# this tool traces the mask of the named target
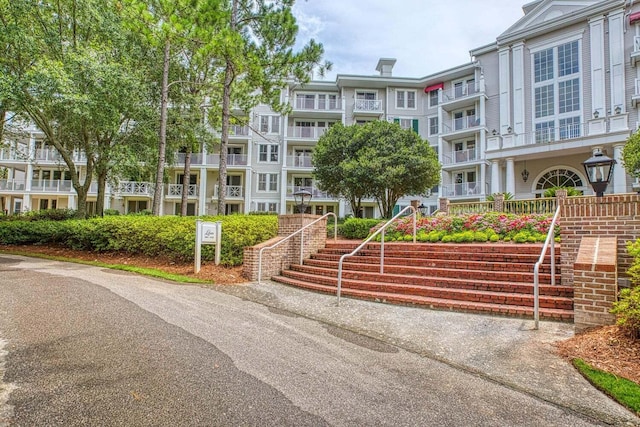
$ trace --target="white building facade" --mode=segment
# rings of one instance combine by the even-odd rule
[[[634,192],[636,181],[627,174],[621,162],[622,147],[640,122],[640,4],[627,0],[538,0],[523,6],[524,16],[490,44],[471,51],[471,62],[421,78],[393,77],[394,58],[381,58],[377,64],[377,75],[338,75],[334,82],[314,81],[304,85],[291,85],[283,90],[283,101],[291,105],[291,113],[282,116],[261,105],[248,112],[235,111],[235,115],[244,117],[247,125],[233,125],[227,151],[226,213],[272,212],[293,213],[295,191],[303,188],[312,192],[311,213],[335,212],[340,216],[354,214],[372,218],[379,215],[374,200],[365,201],[362,213],[351,212],[348,204],[321,191],[313,176],[311,154],[320,136],[334,123],[357,124],[372,120],[393,121],[420,134],[437,151],[442,167],[442,183],[427,194],[408,196],[399,202],[398,209],[416,199],[434,212],[440,196],[456,201],[483,200],[492,193],[507,192],[522,200],[541,196],[547,187],[570,186],[592,195],[581,163],[596,152],[602,152],[618,161],[608,193]],[[11,142],[0,152],[0,166],[7,169],[6,177],[0,180],[0,194],[7,212],[53,208],[75,208],[75,195],[56,151],[43,145],[41,135],[33,128],[29,138]],[[216,214],[220,155],[203,151],[193,155],[189,188],[189,215]],[[152,183],[122,181],[107,194],[106,206],[126,213],[150,208],[153,192]],[[165,185],[162,214],[178,214],[182,191],[184,156],[180,154],[168,169],[169,184]],[[94,187],[89,196],[90,203],[96,202]]]

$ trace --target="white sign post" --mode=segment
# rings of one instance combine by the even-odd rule
[[[201,268],[201,245],[206,244],[215,245],[215,264],[220,265],[221,249],[221,243],[222,223],[221,221],[213,222],[205,222],[201,220],[196,220],[195,264],[194,269],[195,273],[199,272]]]

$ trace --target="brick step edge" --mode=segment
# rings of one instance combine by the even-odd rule
[[[475,253],[471,254],[467,253],[431,252],[402,252],[385,250],[385,258],[418,259],[434,259],[441,260],[445,259],[449,260],[455,257],[457,259],[472,259],[478,261],[496,262],[523,263],[533,264],[538,261],[540,254],[496,253]],[[323,256],[335,257],[339,258],[344,255],[350,253],[350,251],[332,251],[324,249],[320,249],[317,253]],[[367,257],[380,258],[380,251],[374,251],[364,250],[355,254],[350,258]],[[549,263],[551,259],[550,253],[543,258],[545,262]],[[556,262],[559,263],[561,258],[560,255],[556,254]]]
[[[374,283],[366,281],[350,279],[343,279],[341,288],[374,292],[384,292],[393,295],[401,295],[418,296],[429,298],[441,299],[441,297],[433,295],[418,295],[414,293],[447,293],[450,300],[474,302],[488,302],[488,300],[498,300],[492,303],[508,306],[534,307],[534,298],[532,294],[512,292],[500,292],[484,290],[452,288],[437,286],[402,284],[383,282]],[[280,277],[288,277],[294,280],[304,281],[310,283],[316,283],[322,286],[330,286],[334,288],[337,286],[337,279],[323,278],[308,274],[289,270],[284,272]],[[553,308],[563,308],[568,310],[573,307],[573,298],[561,296],[540,295],[539,301],[540,307]]]
[[[391,274],[415,277],[441,277],[456,278],[462,275],[471,278],[480,278],[485,275],[481,280],[504,281],[522,283],[532,283],[534,279],[533,265],[529,265],[527,271],[510,269],[506,270],[474,269],[462,268],[443,267],[427,265],[423,266],[392,264],[387,263],[385,258],[385,274]],[[379,272],[380,268],[379,264],[350,262],[343,262],[343,271],[348,271],[356,273],[374,273]],[[312,259],[304,261],[304,265],[310,268],[318,268],[327,270],[320,273],[326,275],[330,271],[337,271],[339,264],[337,261],[329,261]],[[551,274],[543,270],[539,275],[540,282],[550,283],[551,279]],[[556,272],[559,277],[560,273]]]
[[[532,307],[500,305],[502,304],[481,303],[451,300],[377,292],[363,291],[355,289],[343,288],[340,295],[379,302],[403,305],[418,306],[439,310],[468,312],[473,313],[481,313],[514,317],[533,318],[534,314]],[[286,285],[335,295],[337,291],[335,287],[290,279],[282,276],[275,276],[270,280]],[[539,314],[541,319],[569,322],[573,322],[573,310],[552,309],[540,307]]]
[[[529,244],[471,243],[440,243],[418,242],[414,243],[410,242],[385,242],[385,250],[416,251],[431,251],[455,253],[505,253],[540,254],[543,247],[543,243]],[[353,243],[341,241],[335,242],[327,240],[325,247],[328,249],[332,249],[350,252],[362,243],[361,241]],[[379,250],[382,245],[378,242],[370,242],[361,250]],[[555,249],[558,254],[561,250],[561,244],[555,243]]]
[[[361,272],[350,270],[343,270],[343,282],[350,281],[379,284],[398,285],[447,289],[455,289],[471,291],[486,292],[514,293],[526,295],[533,295],[533,279],[529,282],[520,282],[474,279],[473,277],[462,279],[454,277],[406,275],[386,272],[382,274],[374,272]],[[318,267],[313,267],[305,265],[293,264],[289,270],[283,271],[281,275],[291,274],[302,275],[336,286],[338,274],[337,270]],[[539,286],[540,294],[544,296],[573,298],[573,288],[560,285],[552,285],[548,282],[541,282]]]

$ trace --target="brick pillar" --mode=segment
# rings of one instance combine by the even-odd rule
[[[505,197],[504,193],[498,193],[494,195],[493,210],[496,212],[503,212],[504,210],[504,203]]]
[[[444,214],[447,215],[449,214],[449,206],[450,202],[448,198],[442,197],[438,199],[438,208],[439,212]]]
[[[616,301],[617,297],[617,237],[591,237],[582,237],[575,263],[573,279],[574,287],[574,322],[576,331],[579,332],[591,327],[611,324],[615,323],[615,316],[609,313],[612,303]]]

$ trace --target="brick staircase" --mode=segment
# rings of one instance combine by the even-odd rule
[[[370,243],[357,254],[344,260],[341,295],[390,303],[414,305],[437,309],[486,313],[533,318],[533,270],[541,252],[542,244],[464,244],[386,243],[384,275],[379,273],[380,243]],[[341,256],[352,251],[360,242],[348,241],[328,242],[325,248],[301,265],[295,265],[271,279],[284,284],[334,294],[337,288],[338,263]],[[540,270],[540,318],[550,320],[573,321],[573,288],[560,286],[560,247],[556,244],[556,286],[550,284],[550,255]]]

